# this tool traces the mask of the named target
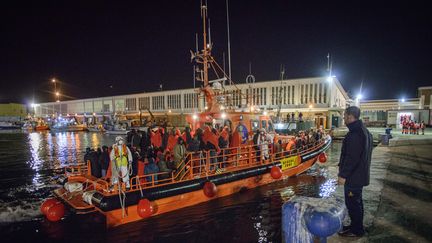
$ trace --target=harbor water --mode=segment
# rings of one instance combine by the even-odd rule
[[[330,196],[336,189],[335,178],[329,176],[329,168],[336,166],[339,156],[341,143],[333,143],[328,152],[328,162],[324,165],[316,165],[304,174],[286,179],[251,190],[246,190],[236,194],[191,207],[156,216],[146,220],[125,225],[112,229],[106,229],[103,217],[95,213],[87,215],[75,215],[68,212],[62,221],[54,223],[47,221],[39,211],[39,207],[45,198],[50,197],[52,190],[57,187],[55,180],[62,172],[62,167],[82,161],[86,147],[96,147],[113,144],[116,136],[87,132],[63,133],[10,131],[0,133],[0,231],[2,242],[281,242],[281,205],[294,195],[318,197]]]

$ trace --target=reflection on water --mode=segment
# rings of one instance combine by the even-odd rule
[[[196,206],[157,216],[147,220],[126,225],[107,231],[104,225],[104,219],[99,215],[68,215],[59,224],[45,221],[39,211],[39,206],[57,185],[53,182],[60,172],[59,168],[69,164],[82,161],[86,147],[96,147],[113,144],[116,137],[97,133],[63,133],[36,132],[32,133],[0,133],[0,227],[3,237],[2,241],[50,241],[55,240],[64,241],[103,242],[107,241],[120,242],[126,241],[141,242],[281,242],[281,205],[294,195],[325,197],[331,196],[335,189],[334,171],[340,151],[340,144],[336,143],[331,146],[328,156],[329,160],[325,165],[317,165],[306,173],[296,177],[286,178],[271,184],[205,203]]]

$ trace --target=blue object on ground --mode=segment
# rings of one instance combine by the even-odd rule
[[[282,242],[288,243],[295,242],[309,243],[313,243],[313,235],[309,232],[307,230],[304,226],[302,221],[302,210],[301,210],[304,205],[300,202],[296,201],[297,198],[294,198],[289,201],[283,204],[282,209]]]
[[[379,137],[380,137],[380,141],[382,145],[389,145],[389,141],[390,135],[386,134],[380,134]]]
[[[321,242],[326,242],[326,237],[333,235],[342,228],[343,220],[346,214],[345,206],[342,200],[334,198],[321,198],[299,197],[294,197],[282,206],[282,236],[283,242],[305,242],[303,243],[313,242],[314,236],[320,238]]]

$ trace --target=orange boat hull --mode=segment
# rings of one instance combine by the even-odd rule
[[[250,189],[280,180],[285,179],[291,176],[297,175],[307,170],[317,161],[317,156],[293,168],[287,170],[283,172],[283,177],[279,179],[273,179],[269,173],[232,182],[217,186],[217,193],[214,197],[209,198],[204,195],[203,190],[198,190],[191,192],[152,201],[152,204],[155,212],[153,216],[162,214],[183,208],[195,205],[218,198],[231,195],[245,189]],[[108,228],[117,226],[141,220],[144,220],[137,214],[137,205],[133,205],[125,208],[126,216],[123,217],[122,209],[118,209],[106,212],[99,210],[99,211],[106,216],[106,223]]]

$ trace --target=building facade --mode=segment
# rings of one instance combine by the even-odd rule
[[[13,103],[9,103],[7,104],[0,104],[0,121],[7,121],[14,122],[23,120],[27,115],[27,109],[26,105],[22,104]]]
[[[432,109],[432,86],[423,87],[419,87],[418,90],[418,96],[420,99],[420,101],[424,108],[428,109]]]
[[[370,100],[361,101],[360,106],[362,113],[362,118],[365,123],[370,126],[383,126],[388,125],[400,128],[400,120],[401,116],[408,116],[412,118],[412,120],[419,122],[424,121],[427,125],[432,125],[432,115],[431,111],[432,103],[432,86],[427,87],[418,87],[418,98],[402,99]]]
[[[228,94],[223,96],[227,99],[222,101],[226,108],[238,111],[266,112],[274,115],[280,110],[281,117],[285,118],[293,113],[297,117],[302,112],[303,118],[313,120],[317,125],[322,125],[327,128],[334,126],[339,127],[342,122],[342,113],[347,104],[348,96],[337,78],[317,77],[309,78],[269,81],[232,85],[225,86],[224,92]],[[35,116],[40,117],[59,116],[90,116],[123,115],[127,116],[148,115],[150,110],[154,116],[171,116],[189,114],[205,111],[206,105],[204,97],[198,93],[198,88],[164,91],[85,99],[45,103],[34,105]]]

